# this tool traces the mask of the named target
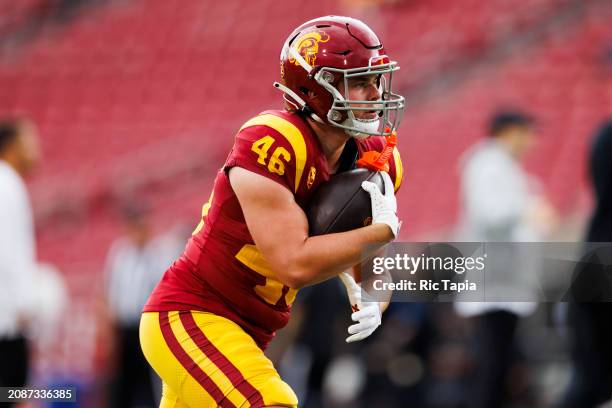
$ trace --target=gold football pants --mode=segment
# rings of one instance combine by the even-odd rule
[[[297,407],[297,397],[289,385],[282,381],[272,363],[249,335],[237,324],[227,319],[210,313],[198,311],[174,311],[170,312],[151,312],[143,313],[140,325],[140,340],[142,349],[147,360],[163,381],[163,393],[160,408],[256,407],[275,406]]]

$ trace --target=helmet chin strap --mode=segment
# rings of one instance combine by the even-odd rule
[[[307,103],[294,92],[289,88],[277,82],[273,82],[273,86],[285,93],[284,99],[298,110],[305,110],[307,107]],[[312,119],[320,123],[325,124],[325,122],[317,115],[313,112],[309,112]],[[287,98],[287,94],[291,98],[291,99]]]
[[[289,88],[283,85],[278,82],[273,82],[273,86],[282,91],[285,95],[289,95],[293,100],[293,101],[289,100],[285,97],[284,99],[289,103],[295,107],[295,108],[300,110],[302,109],[306,106],[306,102],[301,98],[294,92]]]

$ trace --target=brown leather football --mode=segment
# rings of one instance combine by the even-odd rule
[[[320,185],[311,200],[310,205],[306,212],[308,217],[310,236],[347,231],[359,228],[370,224],[372,214],[370,195],[361,186],[362,182],[367,180],[375,183],[384,194],[384,182],[379,173],[364,169],[355,169],[332,176],[329,181]]]

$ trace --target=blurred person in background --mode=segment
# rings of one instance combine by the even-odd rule
[[[463,217],[460,239],[464,241],[485,242],[538,242],[554,223],[554,211],[547,201],[538,191],[536,182],[522,167],[521,160],[534,144],[535,133],[532,118],[523,112],[505,111],[492,116],[489,129],[489,138],[479,143],[469,151],[464,160],[461,178]],[[468,407],[490,407],[501,406],[506,394],[506,378],[517,355],[514,336],[520,318],[530,315],[537,306],[531,293],[529,268],[519,265],[520,259],[511,247],[494,257],[487,258],[486,279],[486,302],[456,302],[455,309],[460,316],[474,318],[475,364],[471,389],[468,399]]]
[[[324,406],[323,389],[325,376],[331,362],[337,354],[350,352],[350,346],[343,341],[338,341],[343,333],[348,322],[348,317],[345,312],[348,306],[343,291],[344,287],[336,280],[330,280],[317,285],[305,288],[300,291],[292,311],[292,318],[287,328],[296,323],[294,340],[289,353],[285,354],[279,371],[292,385],[299,398],[301,407],[308,408],[315,408]],[[286,328],[283,332],[283,338],[288,337]],[[329,336],[322,336],[321,333],[329,333]],[[340,336],[333,336],[332,333],[338,333]]]
[[[138,331],[141,311],[150,293],[165,270],[177,255],[177,248],[170,236],[154,236],[151,230],[148,209],[140,204],[130,203],[122,209],[122,219],[126,234],[114,241],[108,252],[105,269],[107,284],[107,303],[116,333],[116,347],[115,374],[111,386],[111,406],[116,408],[139,406],[154,407],[154,385],[152,381],[154,374],[150,369],[140,349]]]
[[[611,302],[612,286],[612,272],[598,274],[600,265],[610,265],[611,259],[608,247],[604,247],[603,252],[597,251],[598,259],[589,260],[584,269],[577,274],[572,287],[574,298],[569,307],[569,322],[572,335],[571,351],[573,363],[573,376],[561,407],[567,408],[588,408],[598,406],[612,398],[612,306]],[[586,242],[612,242],[612,120],[602,126],[595,136],[589,158],[590,170],[596,201],[596,207],[590,222],[586,238]]]
[[[29,353],[25,332],[34,315],[34,288],[37,265],[36,259],[35,236],[32,211],[24,179],[29,174],[39,161],[40,153],[37,128],[32,122],[26,119],[5,119],[0,122],[0,282],[0,345],[0,386],[24,386],[27,380],[29,359]],[[12,404],[0,403],[0,406],[8,407]]]

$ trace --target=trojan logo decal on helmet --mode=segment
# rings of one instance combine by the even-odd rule
[[[273,84],[284,93],[287,109],[301,111],[316,121],[343,129],[348,135],[356,137],[366,137],[370,135],[389,136],[399,127],[404,109],[404,98],[392,90],[393,74],[400,69],[398,64],[387,56],[382,44],[374,32],[364,23],[356,19],[338,16],[326,16],[306,22],[292,32],[285,42],[281,52],[281,82]],[[379,96],[368,100],[350,100],[349,95],[349,81],[371,78],[375,76]],[[354,115],[361,110],[378,114],[375,118],[364,119],[362,115]],[[344,88],[344,95],[339,91]]]
[[[293,41],[292,47],[303,57],[306,62],[312,66],[314,66],[319,48],[319,43],[324,43],[329,41],[330,37],[323,31],[314,31],[302,35],[297,39]],[[301,65],[294,57],[290,57],[289,61],[297,66]]]

